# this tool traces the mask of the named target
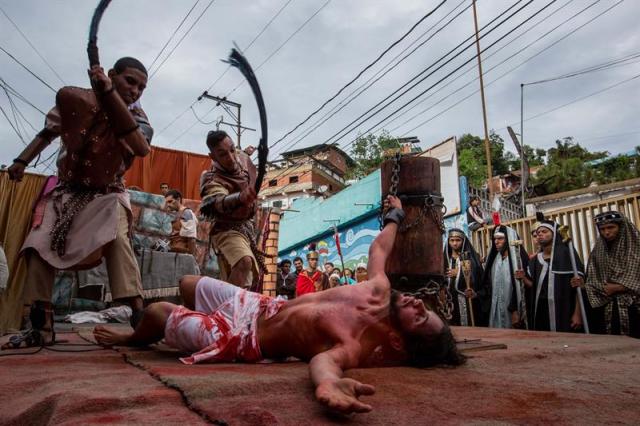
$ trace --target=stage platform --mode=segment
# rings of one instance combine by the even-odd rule
[[[371,413],[336,417],[315,402],[306,364],[301,362],[270,364],[215,364],[188,366],[178,363],[177,353],[161,345],[148,349],[103,349],[89,345],[91,326],[80,326],[58,335],[68,343],[52,348],[57,350],[90,352],[58,352],[42,350],[35,354],[0,357],[0,424],[151,424],[306,425],[339,424],[362,425],[553,424],[638,424],[640,417],[640,340],[617,336],[586,335],[472,328],[453,328],[458,340],[467,339],[469,362],[462,367],[429,369],[397,368],[350,370],[347,375],[376,387],[376,394],[362,399],[374,407]],[[25,349],[1,354],[35,351]],[[478,338],[484,346],[478,349]]]

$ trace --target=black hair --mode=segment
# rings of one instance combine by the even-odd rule
[[[145,67],[139,60],[132,57],[124,57],[117,60],[113,67],[116,73],[120,74],[120,73],[124,72],[126,68],[133,68],[138,70],[142,72],[146,75],[148,75],[147,69]]]
[[[390,305],[390,316],[392,324],[403,338],[405,351],[408,356],[407,363],[411,366],[419,368],[425,368],[443,364],[453,366],[464,364],[467,358],[458,350],[455,339],[448,324],[443,320],[444,325],[441,331],[434,335],[426,336],[414,333],[408,333],[400,328],[397,319],[398,315],[396,303],[399,298],[401,293],[396,290],[391,290]]]
[[[305,263],[304,262],[302,258],[298,256],[299,257],[295,257],[293,260],[294,264],[297,260],[298,261]]]
[[[162,182],[161,181],[160,186],[167,185],[167,186],[170,185],[166,182]]]
[[[472,195],[471,197],[470,195],[469,201],[470,203],[476,200],[480,200],[480,197],[476,195]]]
[[[216,131],[212,131],[208,132],[207,136],[206,143],[210,151],[213,152],[214,148],[223,140],[227,137],[229,137],[229,136],[225,131],[221,130],[214,130]]]
[[[325,262],[325,265],[332,265],[330,266],[334,267],[334,264],[331,262]]]
[[[290,265],[289,266],[293,263],[288,259],[285,259],[281,261],[279,266],[281,267],[285,265],[286,264]]]
[[[169,189],[165,195],[165,198],[169,196],[171,196],[175,199],[179,199],[182,201],[183,198],[181,193],[178,190],[174,189]]]

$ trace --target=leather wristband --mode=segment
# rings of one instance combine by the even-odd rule
[[[386,226],[387,223],[391,222],[395,223],[399,226],[401,224],[405,217],[405,213],[403,209],[396,208],[392,208],[386,213],[383,219],[383,224]]]
[[[20,158],[15,158],[14,160],[13,158],[13,163],[18,163],[24,165],[26,167],[27,167],[29,163],[26,161]]]

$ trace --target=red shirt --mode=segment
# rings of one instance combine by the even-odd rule
[[[309,293],[315,292],[315,287],[314,283],[318,281],[322,281],[323,273],[318,270],[316,270],[311,276],[309,271],[305,269],[306,270],[301,271],[297,278],[296,287],[296,297]]]

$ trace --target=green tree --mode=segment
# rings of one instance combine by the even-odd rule
[[[457,146],[459,170],[460,175],[466,176],[471,186],[479,187],[483,186],[486,181],[487,175],[487,167],[484,140],[478,136],[468,134],[464,134],[457,139]],[[504,140],[496,133],[492,130],[489,137],[491,152],[492,172],[493,176],[507,174],[512,168],[517,161],[519,169],[519,159],[512,153],[504,150]]]
[[[345,177],[348,179],[358,179],[366,176],[378,168],[384,160],[384,152],[390,149],[399,148],[400,144],[397,139],[391,136],[388,132],[383,130],[381,134],[377,136],[370,134],[364,136],[360,135],[355,142],[351,151],[351,155],[355,162],[354,166],[348,169]]]
[[[577,189],[587,187],[593,182],[598,182],[598,173],[596,168],[587,163],[605,158],[608,154],[606,151],[600,152],[591,152],[584,148],[579,144],[574,142],[572,137],[566,137],[556,141],[556,146],[547,150],[547,164],[538,171],[532,181],[536,195],[543,195]]]

